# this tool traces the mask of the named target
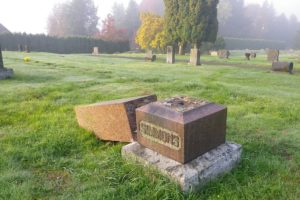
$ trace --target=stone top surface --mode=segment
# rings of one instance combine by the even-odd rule
[[[192,98],[184,96],[178,96],[180,97],[176,97],[168,98],[168,99],[156,102],[155,103],[155,104],[163,106],[178,112],[181,113],[189,111],[206,105],[210,103],[208,102],[203,100],[199,100]]]
[[[104,102],[94,103],[96,104],[86,105],[88,106],[103,105],[119,104],[128,103],[126,102],[136,101],[141,99],[145,99],[146,102],[148,100],[144,98],[147,98],[145,97],[152,98],[156,98],[156,95],[145,95],[147,96],[142,96],[129,98],[114,100]],[[148,102],[151,103],[151,101]]]

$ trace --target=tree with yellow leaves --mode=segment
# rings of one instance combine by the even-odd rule
[[[139,29],[138,30],[136,38],[136,43],[143,49],[163,49],[166,45],[165,35],[164,24],[164,18],[158,15],[157,15],[150,13],[142,13],[140,17],[141,21],[141,25]]]

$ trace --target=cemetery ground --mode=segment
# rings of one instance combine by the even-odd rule
[[[181,60],[173,65],[165,64],[165,56],[158,55],[158,61],[153,63],[135,59],[115,58],[127,54],[102,56],[80,55],[62,55],[43,53],[31,53],[3,52],[5,66],[14,69],[15,75],[12,79],[0,81],[0,199],[214,199],[300,199],[300,76],[299,72],[300,66],[297,62],[297,57],[291,54],[281,56],[282,60],[294,60],[296,71],[294,75],[270,71],[271,64],[266,62],[265,55],[259,55],[258,60],[246,61],[242,54],[227,60],[203,56],[202,61],[210,63],[197,67],[191,66]],[[243,153],[240,165],[232,172],[211,183],[197,193],[182,193],[176,185],[152,169],[124,161],[120,155],[121,147],[126,144],[100,141],[91,133],[79,128],[75,118],[74,106],[109,100],[142,95],[156,93],[160,99],[178,95],[185,95],[203,99],[228,106],[228,118],[227,139],[243,145]],[[28,55],[32,61],[25,63],[22,59]],[[189,60],[187,55],[176,58]]]

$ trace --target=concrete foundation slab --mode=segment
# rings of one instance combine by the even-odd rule
[[[237,165],[240,160],[241,155],[242,151],[242,146],[238,144],[227,142],[197,158],[189,163],[183,164],[166,157],[154,151],[149,149],[142,146],[138,143],[134,142],[122,148],[122,154],[123,158],[136,161],[146,166],[153,167],[169,177],[172,180],[178,183],[184,192],[187,192],[191,190],[194,191],[204,186],[209,182],[224,174],[229,172]]]

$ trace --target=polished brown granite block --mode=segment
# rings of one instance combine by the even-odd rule
[[[215,148],[225,143],[226,130],[227,108],[216,104],[184,97],[175,97],[163,101],[151,103],[136,110],[137,123],[138,127],[137,141],[142,145],[178,162],[182,163],[186,163]]]
[[[81,127],[93,132],[94,132],[97,137],[103,140],[113,141],[128,142],[134,141],[136,138],[136,120],[135,109],[150,103],[156,101],[157,99],[156,95],[149,95],[151,96],[136,97],[128,99],[124,99],[105,102],[89,105],[79,106],[75,108],[78,123]]]

